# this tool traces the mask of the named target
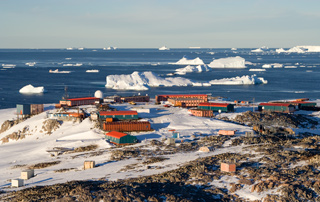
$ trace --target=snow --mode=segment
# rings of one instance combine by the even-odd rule
[[[213,85],[251,85],[262,84],[266,84],[269,82],[264,79],[265,78],[259,77],[258,78],[255,74],[250,76],[248,75],[247,75],[240,77],[227,78],[223,79],[211,80],[209,83]]]
[[[44,93],[45,91],[44,87],[35,87],[30,84],[28,85],[27,85],[23,87],[19,90],[20,93],[27,94],[35,94]]]
[[[245,59],[239,56],[235,56],[237,57],[232,57],[216,59],[211,62],[208,66],[212,68],[246,68],[245,65]]]
[[[175,74],[183,75],[187,73],[196,72],[210,71],[209,70],[209,69],[207,65],[203,65],[193,66],[189,65],[183,68],[179,68],[174,71],[176,71]]]
[[[163,78],[154,73],[149,71],[140,73],[136,71],[131,74],[127,75],[110,75],[106,77],[106,87],[109,88],[120,90],[147,90],[151,87],[155,87],[164,86],[168,87],[177,86],[187,86],[192,84],[191,80],[184,78],[180,77],[170,78]]]
[[[174,63],[170,63],[168,64],[181,65],[204,65],[204,62],[198,57],[194,59],[189,59],[184,56],[183,58],[178,61]]]

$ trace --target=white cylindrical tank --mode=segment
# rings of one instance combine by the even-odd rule
[[[98,98],[103,99],[103,92],[99,90],[97,90],[94,95],[94,97]]]

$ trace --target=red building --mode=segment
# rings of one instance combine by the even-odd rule
[[[60,106],[67,106],[71,107],[72,106],[89,105],[93,105],[100,102],[100,98],[92,97],[85,97],[83,98],[76,98],[66,99],[60,100]]]
[[[201,102],[207,102],[208,100],[208,95],[204,94],[174,94],[172,95],[157,95],[155,98],[156,102],[159,103],[161,101],[168,101],[169,98],[177,98],[181,99],[184,98],[182,99],[189,98],[195,98],[200,100],[204,100]]]

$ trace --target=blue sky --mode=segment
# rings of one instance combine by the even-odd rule
[[[238,47],[251,48],[264,46],[273,47],[292,47],[298,45],[320,45],[319,39],[320,33],[320,0],[185,0],[44,0],[0,0],[0,48],[56,48],[75,47],[98,48],[113,46],[121,48],[157,48],[165,45],[171,48],[181,48],[195,46],[206,48],[221,48]]]

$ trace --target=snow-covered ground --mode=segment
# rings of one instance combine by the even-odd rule
[[[46,185],[65,182],[73,180],[84,180],[104,178],[111,180],[121,179],[146,175],[151,175],[174,169],[187,162],[216,153],[225,152],[226,149],[218,150],[207,153],[198,152],[178,153],[166,156],[168,159],[160,163],[156,163],[152,166],[162,165],[160,169],[146,169],[130,170],[126,172],[119,172],[126,166],[142,161],[134,158],[126,160],[116,161],[110,161],[110,150],[116,148],[104,140],[104,132],[98,129],[94,128],[93,123],[87,118],[80,123],[64,121],[60,127],[49,135],[42,128],[43,122],[47,120],[46,114],[54,110],[51,105],[46,105],[46,109],[51,109],[40,114],[34,116],[12,127],[8,130],[0,134],[1,139],[14,132],[22,131],[27,127],[30,134],[23,139],[17,140],[11,140],[7,143],[0,144],[0,155],[1,153],[0,166],[0,189],[4,188],[10,190],[22,188],[10,188],[10,179],[20,178],[20,172],[30,166],[39,163],[57,161],[62,161],[58,164],[44,168],[35,170],[35,177],[25,181],[25,187],[29,187],[37,185]],[[182,140],[185,140],[195,133],[200,133],[204,135],[217,135],[218,130],[238,130],[238,135],[242,135],[247,131],[252,130],[248,127],[223,121],[217,119],[191,116],[186,109],[180,108],[165,108],[158,105],[149,104],[142,107],[150,109],[150,113],[140,113],[139,117],[150,122],[154,131],[138,133],[131,133],[144,143],[139,143],[133,146],[140,146],[144,145],[152,149],[148,142],[153,139],[161,140],[172,135],[168,130],[173,129],[179,131]],[[55,147],[74,148],[91,145],[93,144],[98,145],[97,151],[101,151],[102,155],[90,156],[90,152],[78,153],[71,153],[54,156],[50,155],[46,150],[51,150]],[[0,125],[6,120],[11,120],[16,118],[16,109],[4,109],[0,111],[1,116]],[[83,162],[86,160],[94,160],[99,167],[88,170],[83,170]],[[123,104],[112,106],[119,110],[130,109],[132,105]],[[72,168],[72,170],[65,172],[54,172],[57,170],[68,168]],[[242,151],[238,147],[233,149],[240,152]]]

